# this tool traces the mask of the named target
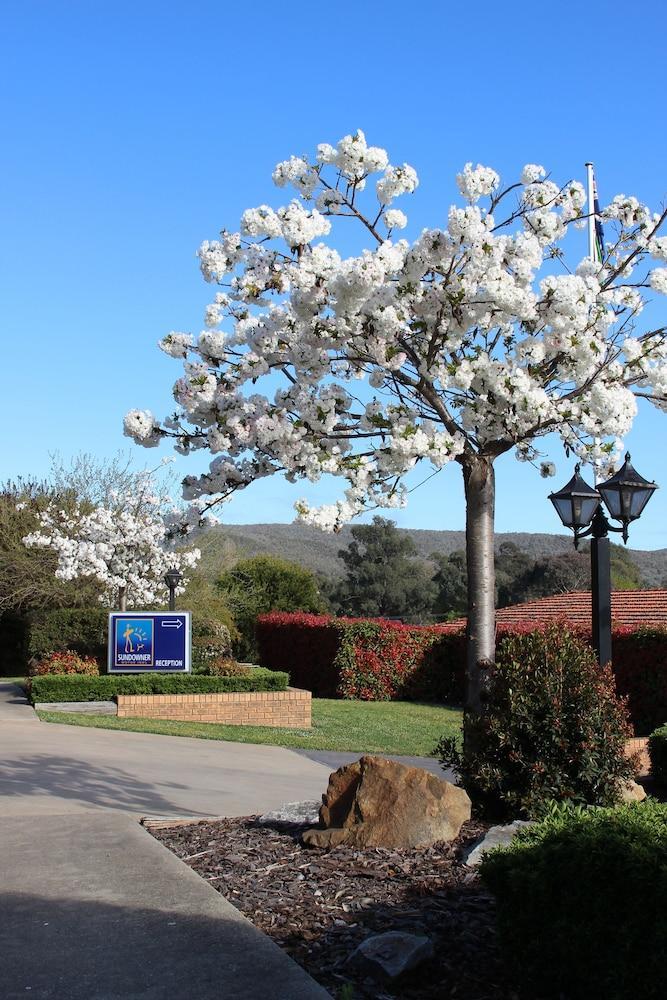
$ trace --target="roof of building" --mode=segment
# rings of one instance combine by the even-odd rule
[[[497,609],[496,622],[498,626],[518,624],[542,623],[554,620],[566,620],[572,624],[591,627],[592,613],[590,592],[578,591],[559,594],[524,603]],[[659,625],[667,627],[667,589],[650,590],[612,591],[612,623],[621,626]],[[448,629],[458,628],[466,624],[467,619],[463,618],[447,624]]]

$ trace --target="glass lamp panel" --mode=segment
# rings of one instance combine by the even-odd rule
[[[630,517],[634,519],[638,518],[643,511],[654,490],[641,488],[633,491],[630,500]]]
[[[582,527],[588,525],[592,520],[594,515],[600,504],[600,499],[593,497],[587,497],[582,499],[581,504],[581,523],[577,526]]]
[[[560,497],[553,495],[550,498],[563,524],[568,527],[573,527],[573,520],[572,501],[571,497]]]
[[[620,519],[622,515],[621,499],[619,489],[615,486],[608,486],[603,484],[597,487],[600,493],[601,493],[610,515],[615,519]]]

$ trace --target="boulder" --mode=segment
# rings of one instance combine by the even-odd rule
[[[623,786],[621,793],[621,799],[622,803],[627,804],[643,801],[648,795],[642,785],[634,781],[631,781]]]
[[[331,774],[319,816],[322,829],[305,832],[303,840],[311,846],[334,846],[342,843],[358,847],[382,847],[392,849],[409,849],[432,844],[439,841],[451,841],[457,836],[463,823],[471,818],[471,801],[464,790],[420,768],[411,767],[379,757],[365,756]]]
[[[306,800],[302,801],[284,803],[277,809],[261,815],[257,821],[260,825],[274,825],[278,824],[293,825],[304,825],[317,823],[319,819],[320,802],[316,800]]]
[[[357,948],[348,959],[348,963],[373,978],[388,981],[392,981],[432,957],[434,952],[432,943],[428,937],[395,931],[390,931],[385,933],[367,938]]]
[[[471,867],[477,867],[481,862],[484,854],[500,846],[507,846],[520,830],[532,825],[531,821],[516,820],[512,823],[490,827],[485,836],[479,839],[467,848],[462,857],[463,862]]]

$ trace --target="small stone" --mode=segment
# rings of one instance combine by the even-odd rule
[[[376,979],[392,981],[434,956],[433,945],[428,937],[395,931],[390,931],[385,933],[367,938],[357,947],[348,960],[349,964],[354,966],[362,972]]]
[[[635,802],[641,802],[648,796],[642,785],[634,781],[629,781],[623,788],[621,792],[621,799],[624,804],[629,804]]]
[[[479,839],[467,848],[462,857],[463,862],[470,867],[476,867],[481,863],[483,855],[497,847],[509,845],[520,830],[532,825],[531,821],[516,820],[510,824],[491,826],[485,836]]]
[[[296,825],[318,824],[321,802],[316,800],[299,801],[284,803],[277,809],[261,815],[257,821],[261,825],[287,824]]]

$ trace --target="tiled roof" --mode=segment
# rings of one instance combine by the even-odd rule
[[[584,626],[591,626],[591,593],[578,591],[560,594],[496,610],[496,625],[541,623],[551,620],[564,620]],[[612,620],[614,624],[634,626],[645,625],[667,625],[667,590],[616,591],[612,593]],[[446,624],[447,630],[465,626],[467,620],[463,618]]]

